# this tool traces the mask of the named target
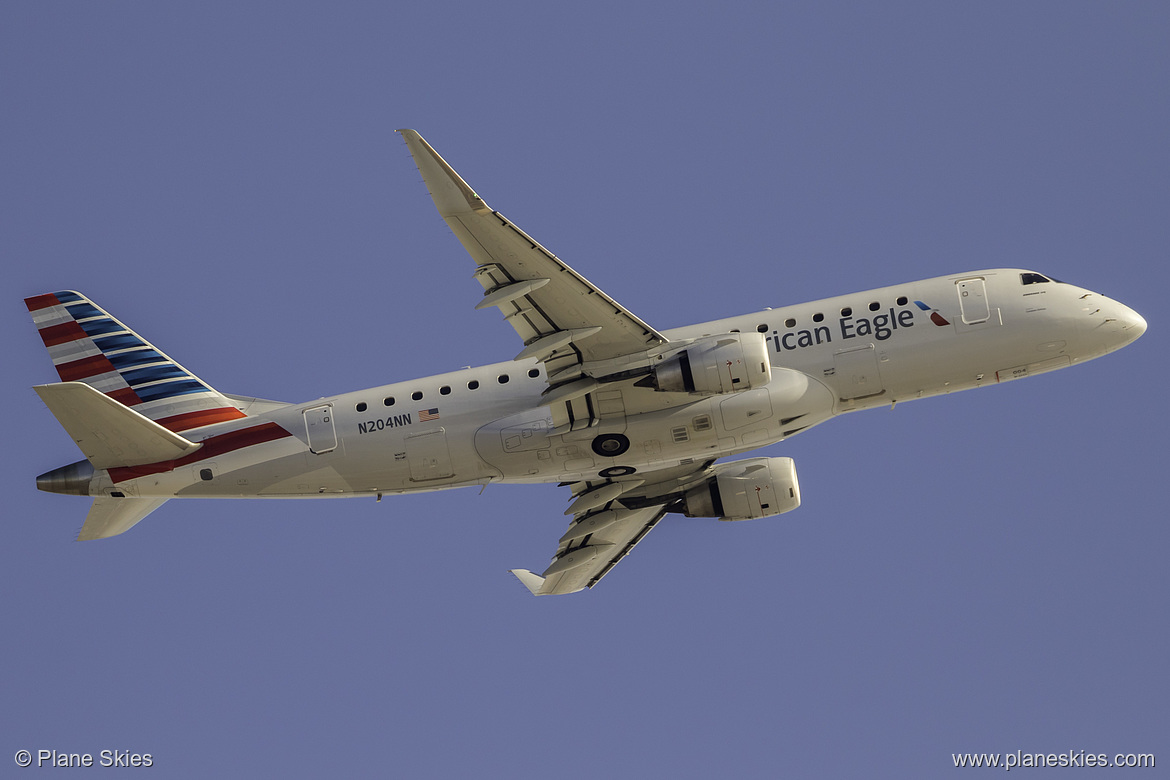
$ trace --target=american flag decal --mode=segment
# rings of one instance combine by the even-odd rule
[[[434,421],[440,419],[438,408],[430,408],[432,409],[418,411],[418,418],[420,422]]]

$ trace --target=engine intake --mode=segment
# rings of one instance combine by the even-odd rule
[[[698,340],[653,368],[651,376],[639,384],[665,392],[683,392],[707,395],[733,393],[766,385],[772,377],[765,337],[760,333],[727,333]]]
[[[747,520],[777,515],[799,508],[800,494],[794,462],[790,457],[757,458],[720,464],[714,467],[714,476],[703,484],[685,493],[683,514],[689,517],[715,517],[724,521]]]

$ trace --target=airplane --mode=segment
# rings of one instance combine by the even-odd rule
[[[86,458],[36,477],[39,490],[94,498],[78,539],[91,540],[122,534],[171,498],[301,498],[368,497],[502,483],[557,483],[569,491],[568,526],[544,572],[510,570],[535,595],[560,595],[593,587],[669,513],[736,521],[776,516],[801,506],[795,463],[788,456],[719,460],[781,442],[842,414],[1029,377],[1103,356],[1140,338],[1147,324],[1137,312],[1108,297],[1027,269],[1001,268],[953,274],[666,330],[657,330],[600,290],[485,202],[417,132],[399,130],[441,216],[475,262],[474,277],[484,289],[475,309],[498,309],[523,343],[511,360],[293,404],[218,392],[81,293],[65,291],[30,297],[25,301],[61,380],[33,388]]]

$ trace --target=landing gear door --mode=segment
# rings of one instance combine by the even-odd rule
[[[990,310],[986,295],[985,280],[981,277],[956,281],[956,287],[960,305],[963,324],[969,325],[987,321],[990,316]]]
[[[304,410],[303,414],[305,422],[310,451],[316,454],[322,454],[336,449],[337,444],[332,405],[328,404]]]

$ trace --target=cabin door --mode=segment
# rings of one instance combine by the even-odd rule
[[[308,441],[311,452],[320,454],[334,450],[337,446],[337,441],[333,418],[333,409],[331,403],[305,410],[303,414],[305,422]]]
[[[989,304],[986,295],[985,280],[981,278],[959,280],[956,284],[963,324],[973,324],[987,321],[990,316]]]

